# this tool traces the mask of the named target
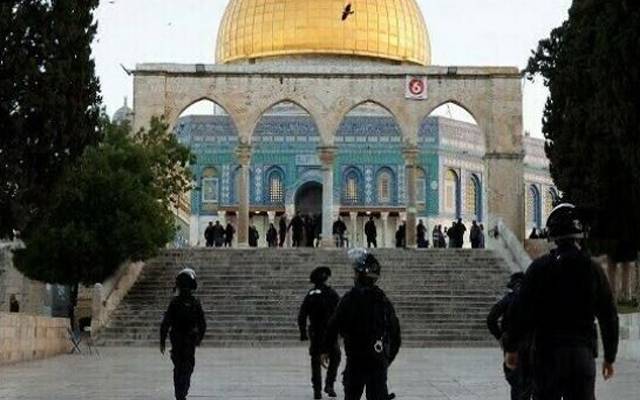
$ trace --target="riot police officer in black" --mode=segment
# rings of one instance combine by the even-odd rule
[[[176,289],[178,293],[172,300],[162,320],[160,334],[160,351],[164,355],[167,333],[170,337],[171,347],[171,358],[174,365],[174,387],[176,400],[185,400],[188,394],[192,375],[195,365],[195,348],[202,342],[206,329],[206,323],[203,310],[200,303],[191,293],[197,289],[196,273],[187,267],[176,276]]]
[[[507,287],[508,291],[492,308],[487,317],[487,326],[492,335],[502,344],[504,334],[508,329],[510,323],[509,319],[510,315],[509,311],[516,301],[525,273],[519,272],[511,275]],[[527,367],[528,363],[529,345],[528,341],[523,341],[518,351],[519,358],[520,362],[517,368],[512,370],[503,365],[505,377],[511,388],[511,400],[529,400],[531,397],[531,391],[530,374]]]
[[[399,322],[392,305],[384,293],[376,284],[382,267],[373,255],[364,250],[357,249],[350,251],[355,275],[355,285],[341,300],[336,311],[330,320],[325,337],[324,347],[327,354],[340,334],[343,338],[347,360],[343,381],[345,400],[359,400],[366,388],[366,400],[387,400],[395,396],[389,395],[387,385],[387,374],[388,368],[397,356],[401,343],[401,339]]]
[[[603,343],[604,357],[602,371],[605,381],[613,377],[618,345],[619,325],[616,307],[608,281],[602,269],[579,245],[586,233],[578,211],[572,204],[561,204],[553,210],[548,219],[547,226],[549,238],[557,244],[557,249],[533,262],[527,272],[515,305],[510,313],[510,325],[504,341],[506,352],[506,365],[511,368],[517,367],[519,361],[517,351],[520,342],[529,334],[533,337],[532,374],[535,400],[594,400],[597,346],[597,335],[594,323],[597,318]]]
[[[314,399],[322,399],[322,362],[321,358],[324,333],[329,319],[333,314],[341,297],[335,291],[325,283],[331,275],[331,270],[326,267],[320,267],[313,270],[310,276],[310,281],[315,287],[308,292],[301,306],[298,317],[298,324],[302,341],[310,340],[309,353],[311,357],[312,383],[314,394]],[[329,359],[324,390],[329,397],[336,397],[334,386],[341,357],[340,347],[336,339],[329,349]],[[310,323],[307,334],[307,319]]]

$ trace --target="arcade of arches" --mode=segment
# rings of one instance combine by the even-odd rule
[[[388,43],[390,48],[373,52],[361,50],[356,43],[344,42],[332,50],[333,40],[321,41],[306,49],[303,41],[286,37],[275,54],[240,45],[232,32],[220,32],[224,40],[218,43],[219,64],[138,64],[134,73],[134,130],[147,125],[152,116],[163,116],[182,141],[196,153],[196,190],[192,191],[190,217],[184,218],[185,235],[191,244],[200,243],[203,226],[212,219],[229,220],[237,224],[239,245],[246,245],[249,223],[254,222],[261,230],[283,213],[293,214],[303,192],[316,209],[321,207],[323,244],[330,245],[332,223],[339,213],[349,218],[353,244],[363,243],[359,227],[370,213],[382,218],[383,234],[390,236],[401,219],[413,227],[422,218],[428,225],[447,224],[454,218],[483,221],[488,226],[500,218],[522,239],[529,228],[541,225],[549,205],[548,194],[554,192],[542,141],[523,136],[521,76],[517,67],[451,67],[429,66],[428,35],[420,17],[420,41],[407,49],[391,48],[394,38],[374,25],[365,27],[371,40]],[[202,100],[213,103],[205,115],[184,111]],[[426,82],[425,94],[418,96],[412,95],[408,81]],[[407,229],[407,244],[415,245],[415,229]],[[235,22],[225,20],[222,30],[234,26]],[[297,1],[290,6],[301,7],[308,3]],[[316,182],[315,190],[308,189],[309,182]],[[263,43],[262,36],[250,43]],[[230,7],[242,4],[232,1]]]

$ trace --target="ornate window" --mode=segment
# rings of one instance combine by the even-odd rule
[[[271,204],[283,204],[285,195],[283,177],[281,171],[275,170],[268,175],[269,191],[268,199]]]
[[[203,203],[218,203],[219,199],[219,181],[216,169],[211,167],[203,169],[201,186],[202,188],[202,199]]]
[[[445,172],[444,187],[444,209],[445,213],[460,215],[459,214],[460,209],[459,204],[459,180],[458,175],[453,169],[449,169]]]
[[[541,225],[541,209],[540,211],[541,205],[540,193],[538,189],[535,185],[530,185],[527,191],[526,206],[525,204],[526,210],[527,224],[534,227],[539,228]]]
[[[480,181],[478,177],[474,174],[472,174],[467,181],[466,185],[465,202],[465,211],[468,215],[472,215],[477,221],[481,221],[481,190]]]
[[[426,204],[426,175],[425,171],[421,168],[416,168],[416,200],[418,204]]]
[[[392,202],[393,180],[392,173],[387,169],[383,169],[378,175],[377,184],[378,202],[381,204],[387,204]]]
[[[344,183],[343,196],[344,203],[348,205],[354,205],[359,204],[360,200],[360,181],[358,173],[354,168],[346,172]]]
[[[559,196],[556,190],[552,187],[553,188],[549,188],[546,194],[545,199],[545,219],[549,216],[554,207],[558,204],[559,200]]]

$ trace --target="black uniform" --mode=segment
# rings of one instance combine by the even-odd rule
[[[506,366],[503,366],[505,377],[511,388],[511,400],[529,400],[531,397],[531,390],[530,373],[528,369],[529,341],[523,341],[523,342],[518,351],[520,361],[518,367],[514,370],[509,370]],[[516,289],[510,291],[499,301],[493,306],[487,318],[487,322],[488,328],[491,333],[498,341],[502,342],[503,336],[510,324],[510,308],[514,305],[520,289]]]
[[[515,306],[510,313],[511,322],[505,340],[505,349],[509,352],[514,352],[527,334],[532,334],[534,350],[532,363],[534,387],[534,397],[538,400],[581,399],[594,400],[595,374],[595,357],[597,350],[597,335],[593,320],[598,319],[603,342],[605,362],[614,363],[617,354],[619,326],[617,312],[608,281],[601,267],[590,259],[590,257],[572,244],[561,244],[558,249],[532,263],[527,272]]]
[[[313,390],[317,394],[321,394],[322,389],[321,360],[321,355],[323,352],[323,338],[329,320],[336,309],[339,302],[340,298],[336,291],[323,283],[324,284],[316,284],[314,288],[308,292],[301,306],[298,317],[298,324],[302,341],[310,338],[310,343],[309,352],[311,357],[312,379]],[[325,388],[333,389],[336,380],[337,372],[341,358],[341,354],[337,338],[331,345],[328,352],[330,359],[325,382]],[[310,323],[307,336],[307,319],[309,319]]]
[[[344,339],[344,344],[347,357],[347,363],[344,373],[343,383],[345,392],[345,400],[360,400],[366,386],[366,400],[388,400],[389,396],[387,385],[387,370],[397,355],[401,344],[401,339],[399,322],[392,305],[382,290],[376,286],[366,286],[358,283],[341,300],[336,311],[330,320],[325,337],[325,345],[327,349],[336,341],[339,333]]]
[[[171,344],[171,356],[174,366],[174,384],[176,400],[185,400],[189,391],[191,378],[195,365],[195,349],[203,339],[206,329],[206,324],[202,307],[198,300],[189,293],[176,296],[171,302],[164,316],[161,326],[160,338],[162,349],[166,341],[167,333],[169,333]]]

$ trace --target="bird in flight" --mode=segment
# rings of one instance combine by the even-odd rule
[[[355,13],[355,12],[352,7],[352,3],[348,3],[345,7],[342,14],[342,21],[344,21],[351,15]]]

